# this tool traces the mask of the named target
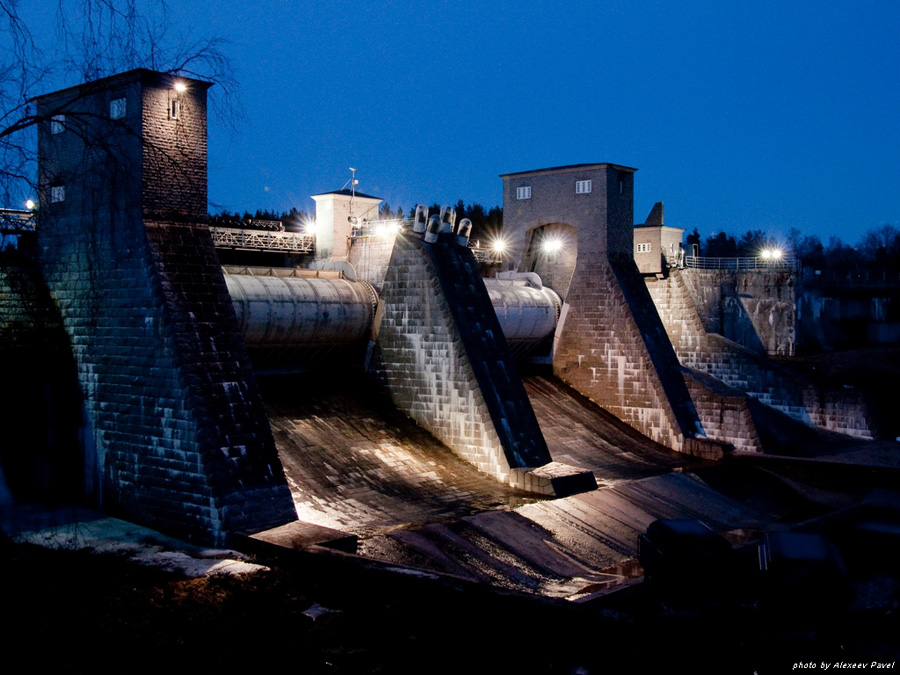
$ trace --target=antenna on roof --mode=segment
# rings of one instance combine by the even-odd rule
[[[349,183],[351,191],[351,198],[349,208],[350,215],[353,213],[353,204],[355,196],[355,187],[358,183],[358,181],[355,177],[356,168],[352,167],[348,167],[351,173],[351,177],[347,184],[345,182],[343,190]]]

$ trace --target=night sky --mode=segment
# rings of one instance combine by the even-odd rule
[[[239,96],[246,118],[234,133],[214,120],[210,128],[209,197],[212,211],[315,209],[309,195],[342,188],[355,166],[360,190],[407,210],[418,202],[501,204],[503,187],[498,174],[583,162],[610,162],[636,167],[635,219],[641,223],[657,200],[666,202],[666,224],[699,231],[705,237],[722,230],[738,235],[751,228],[784,234],[791,228],[855,243],[863,231],[900,220],[900,2],[724,2],[477,1],[280,1],[193,0],[170,5],[171,34],[224,37],[241,85]],[[37,27],[55,11],[56,0],[27,2],[29,23]]]

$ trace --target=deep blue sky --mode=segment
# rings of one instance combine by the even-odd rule
[[[665,201],[667,224],[708,234],[759,229],[785,233],[791,227],[854,244],[863,231],[889,223],[900,227],[900,2],[892,1],[753,2],[445,1],[281,1],[193,0],[169,7],[176,29],[231,40],[226,50],[236,63],[246,121],[235,134],[214,123],[210,130],[209,199],[227,210],[313,208],[311,194],[342,188],[355,166],[360,190],[408,209],[418,202],[479,202],[487,206],[502,203],[500,174],[564,164],[605,161],[637,167],[635,219],[642,222],[655,201]]]

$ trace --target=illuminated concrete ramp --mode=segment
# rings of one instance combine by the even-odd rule
[[[319,377],[261,378],[261,386],[277,448],[300,519],[363,537],[416,523],[462,517],[486,509],[507,508],[534,497],[499,483],[466,462],[393,406],[385,396],[362,378],[343,374],[326,381]]]
[[[385,536],[360,542],[360,552],[369,556],[383,558],[510,589],[575,600],[589,598],[641,573],[634,560],[638,535],[656,518],[700,518],[719,532],[763,528],[772,523],[768,517],[712,489],[696,477],[688,474],[670,473],[570,497],[526,505],[512,511],[495,511],[476,514],[453,522],[437,523],[395,531]]]
[[[695,464],[694,460],[654,442],[554,376],[531,374],[522,378],[551,453],[557,461],[591,469],[600,486],[644,478]]]
[[[598,490],[574,496],[467,515],[458,519],[402,528],[360,541],[359,552],[365,555],[485,582],[504,588],[576,600],[591,598],[642,573],[635,560],[637,538],[655,518],[700,518],[719,531],[765,529],[773,518],[722,493],[691,473],[677,473],[706,465],[655,443],[552,376],[527,375],[523,380],[552,455],[560,460],[591,468],[602,488]],[[743,486],[749,481],[743,473],[738,483]]]

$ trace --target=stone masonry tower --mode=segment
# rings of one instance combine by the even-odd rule
[[[39,197],[38,243],[41,268],[72,344],[90,434],[85,471],[91,495],[105,509],[174,534],[222,544],[232,532],[255,530],[296,519],[294,510],[206,222],[206,91],[210,83],[144,70],[136,70],[36,98],[39,127]]]
[[[507,241],[508,266],[526,272],[535,272],[565,301],[554,345],[553,370],[558,377],[652,439],[676,450],[704,453],[702,428],[684,381],[681,368],[644,283],[633,261],[633,194],[635,169],[608,163],[573,165],[502,175],[504,186],[504,235]]]

